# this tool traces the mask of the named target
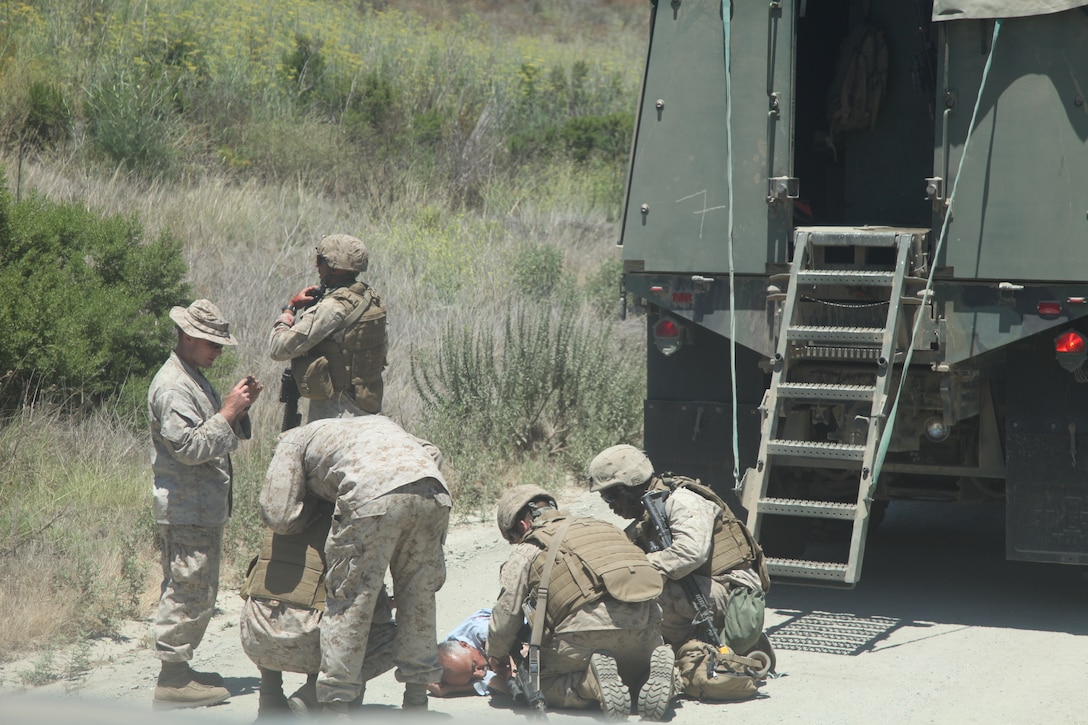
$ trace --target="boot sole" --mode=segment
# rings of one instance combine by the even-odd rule
[[[600,706],[607,720],[625,720],[631,712],[631,703],[629,690],[620,677],[615,660],[611,656],[601,653],[594,653],[590,659],[590,667],[596,680],[600,695]]]
[[[641,719],[652,721],[663,721],[665,716],[674,697],[674,673],[675,657],[670,645],[661,645],[654,649],[651,656],[649,674],[647,680],[639,692],[638,707]]]
[[[229,692],[224,695],[219,695],[201,700],[197,701],[182,701],[160,700],[153,700],[152,706],[153,710],[160,711],[194,708],[216,705],[230,698]]]

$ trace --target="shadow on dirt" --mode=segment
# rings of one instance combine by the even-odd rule
[[[899,627],[924,628],[936,624],[1052,631],[1080,635],[1088,634],[1088,619],[1084,614],[1088,600],[1088,585],[1082,567],[1005,560],[1004,523],[1005,508],[1000,503],[969,506],[921,502],[893,502],[882,525],[870,535],[860,583],[852,590],[786,585],[773,586],[768,595],[768,609],[788,618],[767,630],[777,648],[852,655],[870,650]]]

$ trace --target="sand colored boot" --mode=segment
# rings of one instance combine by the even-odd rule
[[[224,701],[230,697],[230,693],[225,687],[204,684],[194,679],[187,663],[173,663],[163,662],[153,699],[153,709],[164,710],[201,707],[217,704]]]
[[[649,674],[639,693],[638,700],[638,707],[641,718],[650,721],[663,721],[676,692],[675,658],[671,645],[659,645],[651,654]]]
[[[628,688],[619,675],[616,661],[612,656],[601,652],[596,652],[591,656],[587,676],[588,684],[596,696],[606,719],[611,720],[625,720],[631,712],[631,702]]]

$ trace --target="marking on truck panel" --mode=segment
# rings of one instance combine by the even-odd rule
[[[766,629],[774,649],[854,656],[873,650],[876,644],[888,638],[895,630],[914,623],[896,618],[880,616],[859,616],[848,613],[836,613],[820,611],[798,612],[795,616],[779,625]]]
[[[702,197],[703,208],[697,210],[692,213],[700,216],[700,225],[699,238],[702,239],[706,213],[713,211],[728,208],[724,205],[710,207],[706,207],[707,189],[703,190],[678,199],[675,203],[680,203],[698,197]]]

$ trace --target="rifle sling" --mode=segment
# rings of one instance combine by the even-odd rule
[[[537,590],[536,604],[530,640],[530,659],[538,651],[542,642],[548,595],[548,584],[553,566],[557,557],[560,545],[564,538],[572,520],[568,518],[560,527],[550,543],[546,553],[546,558],[541,577]],[[532,678],[531,687],[539,694],[539,667],[530,667],[530,674]]]

